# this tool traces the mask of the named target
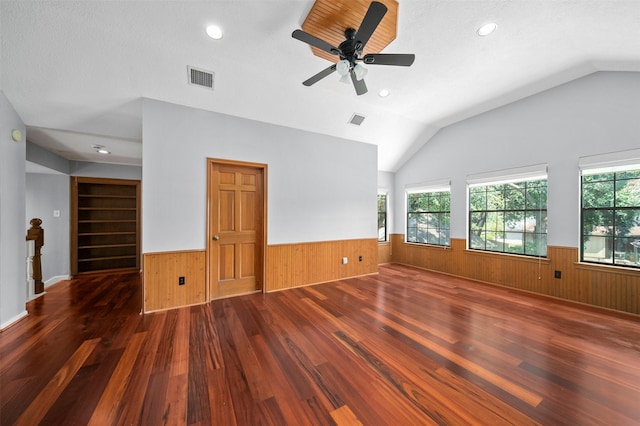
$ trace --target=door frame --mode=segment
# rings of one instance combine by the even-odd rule
[[[211,302],[212,269],[211,260],[211,256],[213,236],[211,222],[213,218],[212,216],[211,205],[213,198],[213,188],[211,187],[212,173],[212,169],[215,164],[224,165],[229,165],[261,169],[262,173],[262,190],[263,194],[262,211],[262,229],[260,235],[262,240],[261,253],[258,259],[262,264],[260,280],[261,279],[262,286],[261,293],[266,293],[266,285],[267,231],[267,173],[268,165],[263,163],[248,162],[215,158],[207,158],[206,210],[206,236],[207,240],[206,245],[206,298],[207,302]]]

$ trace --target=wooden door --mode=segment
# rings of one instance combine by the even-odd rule
[[[265,232],[265,185],[266,165],[230,162],[210,159],[208,166],[208,242],[207,246],[208,258],[209,300],[261,291],[263,286]]]

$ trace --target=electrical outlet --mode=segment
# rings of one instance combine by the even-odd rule
[[[362,262],[363,260],[363,256],[359,256],[359,262]]]
[[[348,264],[348,259],[347,257],[343,257],[342,260],[342,264]]]
[[[180,276],[178,282],[179,285],[185,285],[185,278],[184,276]]]
[[[554,273],[554,278],[559,279],[561,279],[561,271],[557,270],[555,270]]]

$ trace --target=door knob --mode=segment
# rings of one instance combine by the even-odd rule
[[[218,235],[214,235],[213,238],[214,242],[215,241],[219,240],[219,236]]]

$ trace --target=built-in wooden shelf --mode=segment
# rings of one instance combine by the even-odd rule
[[[103,208],[83,207],[79,207],[78,210],[81,211],[85,210],[88,211],[98,211],[102,210],[107,211],[119,210],[124,211],[136,210],[136,208],[109,208],[101,207]]]
[[[113,256],[103,257],[101,258],[97,257],[85,259],[79,259],[78,262],[86,262],[101,261],[105,260],[126,259],[135,259],[135,255],[131,256]]]
[[[112,244],[108,245],[93,245],[79,246],[78,249],[82,249],[101,248],[105,248],[126,247],[136,247],[136,244]]]
[[[121,269],[139,269],[140,265],[140,181],[132,180],[72,177],[71,182],[71,213],[72,219],[71,228],[71,269],[73,275],[83,273]]]
[[[118,195],[107,195],[101,194],[103,195],[85,194],[78,194],[79,199],[80,198],[116,198],[120,199],[125,198],[129,198],[133,199],[137,198],[136,196]]]
[[[95,232],[91,233],[79,233],[78,236],[91,236],[110,235],[134,235],[137,233],[133,232]]]

